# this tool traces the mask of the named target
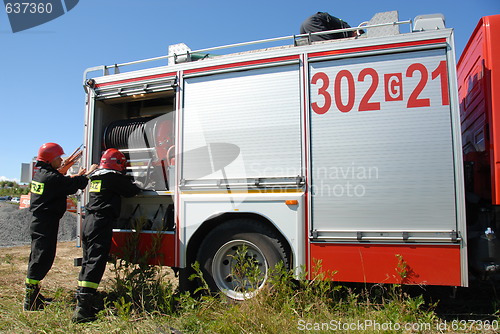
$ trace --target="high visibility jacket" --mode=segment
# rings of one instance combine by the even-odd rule
[[[67,202],[66,204],[67,195],[74,194],[80,189],[84,189],[88,183],[87,176],[74,176],[76,177],[65,176],[60,173],[49,164],[40,161],[36,163],[40,168],[35,174],[32,180],[31,187],[30,210],[34,216],[41,217],[49,217],[56,219],[61,219],[66,210]]]
[[[94,212],[98,211],[103,214],[109,217],[116,218],[119,216],[121,208],[121,196],[126,197],[132,197],[139,193],[141,189],[133,183],[130,177],[113,170],[103,169],[99,169],[90,176],[91,182],[89,193],[89,201],[86,206],[87,212]]]

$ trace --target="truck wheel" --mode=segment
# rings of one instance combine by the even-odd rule
[[[254,297],[265,285],[273,267],[282,261],[288,270],[289,258],[286,253],[283,243],[275,233],[261,224],[257,221],[248,219],[235,219],[226,222],[212,230],[203,241],[199,249],[197,257],[203,277],[212,292],[221,292],[229,298],[235,300],[244,300]]]

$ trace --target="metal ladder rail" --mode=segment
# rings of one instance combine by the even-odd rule
[[[322,35],[334,33],[354,31],[361,29],[367,29],[390,26],[410,24],[410,32],[411,30],[412,20],[406,20],[404,21],[400,21],[377,24],[367,25],[348,28],[325,31],[307,34],[292,35],[286,36],[253,41],[237,43],[214,47],[207,48],[196,50],[181,54],[176,54],[161,56],[123,63],[110,65],[102,65],[89,68],[85,70],[83,79],[84,85],[88,78],[87,75],[92,72],[101,71],[103,76],[109,75],[109,70],[114,70],[114,74],[120,73],[120,68],[128,66],[172,58],[176,56],[182,56],[195,53],[201,53],[225,49],[268,43],[289,40],[294,40],[294,42],[298,39],[308,37],[312,35]]]

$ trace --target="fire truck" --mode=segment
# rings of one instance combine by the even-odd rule
[[[397,12],[380,13],[357,27],[337,31],[363,31],[352,37],[311,43],[309,33],[193,51],[183,44],[170,47],[168,55],[139,61],[90,68],[83,73],[86,98],[83,165],[97,164],[104,149],[117,148],[128,157],[127,173],[144,189],[137,197],[123,199],[121,214],[113,231],[112,253],[121,257],[130,246],[139,254],[150,254],[149,263],[180,269],[181,286],[196,261],[209,287],[237,301],[250,297],[264,285],[274,266],[279,263],[308,280],[327,272],[326,278],[341,282],[391,283],[468,286],[469,274],[464,172],[493,166],[491,174],[498,183],[495,162],[488,163],[483,155],[493,140],[493,127],[489,139],[470,161],[485,161],[485,165],[463,165],[462,138],[479,138],[472,129],[462,136],[461,121],[453,30],[446,27],[441,14],[419,15],[414,20],[400,21]],[[485,223],[492,210],[477,200],[476,245],[492,249],[496,228]],[[257,289],[252,292],[236,269],[241,253],[260,269]],[[229,47],[245,48],[261,43],[274,45],[256,50],[216,54]],[[495,268],[494,259],[487,258],[482,273]],[[81,199],[79,218],[84,215],[85,192]],[[475,121],[485,119],[479,111],[471,113]],[[473,184],[482,193],[483,178]],[[484,249],[476,258],[485,259]]]

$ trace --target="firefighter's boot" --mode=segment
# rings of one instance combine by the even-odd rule
[[[96,315],[98,311],[97,304],[97,293],[95,289],[85,288],[83,289],[78,289],[76,296],[77,300],[77,304],[74,313],[72,317],[72,322],[76,323],[80,323],[89,322],[96,320]]]
[[[23,306],[25,311],[36,311],[44,309],[45,306],[49,304],[53,300],[50,298],[45,298],[40,292],[40,286],[37,284],[26,284],[26,293]]]

